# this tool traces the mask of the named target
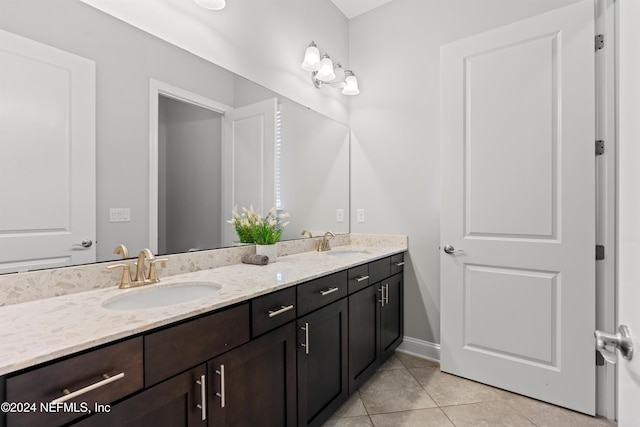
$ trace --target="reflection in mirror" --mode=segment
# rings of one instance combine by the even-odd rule
[[[57,255],[42,255],[36,242],[30,243],[33,258],[59,260],[64,266],[69,253],[85,249],[74,245],[85,239],[92,239],[97,261],[116,259],[113,248],[123,242],[135,256],[143,247],[155,247],[158,253],[172,253],[231,245],[237,238],[228,220],[234,205],[260,207],[265,210],[277,205],[292,216],[282,239],[300,239],[302,230],[349,232],[349,128],[341,124],[196,56],[75,0],[31,1],[1,0],[0,29],[93,62],[95,66],[95,106],[96,196],[95,233],[66,243]],[[241,146],[242,135],[231,132],[242,128],[235,111],[272,99],[281,128],[268,145],[274,156],[261,159],[254,141]],[[175,99],[158,98],[157,128],[151,131],[150,83],[154,79],[229,107],[229,111],[210,114]],[[26,263],[2,272],[42,268]],[[157,175],[153,175],[149,160],[157,155]],[[12,179],[13,193],[20,194],[20,179]],[[158,133],[156,153],[150,143],[153,132]],[[151,203],[150,187],[155,189],[157,203]],[[196,136],[209,142],[197,146]],[[337,222],[338,210],[343,211],[343,221]],[[157,225],[152,231],[151,220],[155,214]],[[3,137],[2,144],[12,144]],[[257,173],[256,162],[262,166]]]

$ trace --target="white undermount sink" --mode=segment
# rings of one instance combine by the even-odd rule
[[[359,255],[365,255],[371,253],[365,250],[360,250],[338,249],[333,249],[325,252],[324,253],[329,256],[343,257]]]
[[[107,309],[116,310],[131,310],[162,307],[180,303],[188,302],[209,296],[220,290],[220,286],[216,284],[208,282],[187,282],[183,283],[178,283],[160,287],[155,286],[147,288],[143,287],[133,290],[125,295],[112,298],[104,302],[102,306]]]

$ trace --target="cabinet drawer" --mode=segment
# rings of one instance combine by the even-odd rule
[[[393,255],[390,259],[391,267],[391,275],[393,275],[402,272],[404,269],[404,253],[400,253],[400,254]]]
[[[366,288],[370,283],[369,278],[369,269],[367,264],[355,267],[348,270],[348,293],[351,294],[362,289]]]
[[[26,426],[58,426],[84,415],[86,410],[94,410],[94,404],[106,405],[143,388],[143,339],[139,337],[105,347],[8,378],[6,382],[6,399],[10,402],[29,402],[38,405],[34,413],[7,413],[7,427]],[[63,402],[51,403],[45,411],[39,406],[71,394],[76,395]]]
[[[391,266],[390,257],[389,257],[378,260],[369,263],[369,282],[373,284],[379,281],[383,280],[391,275]]]
[[[347,271],[345,270],[301,284],[297,286],[297,306],[298,316],[303,315],[339,299],[347,295]]]
[[[195,366],[222,353],[249,341],[250,336],[249,327],[249,304],[245,303],[239,306],[228,309],[147,335],[144,338],[145,387],[149,386]]]
[[[286,323],[296,318],[296,290],[294,286],[286,289],[253,299],[251,303],[252,325],[252,338],[262,334]]]

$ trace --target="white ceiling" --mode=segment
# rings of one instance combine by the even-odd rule
[[[367,12],[393,0],[331,0],[343,13],[348,19],[352,18]]]

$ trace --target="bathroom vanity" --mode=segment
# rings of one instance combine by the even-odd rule
[[[151,320],[178,307],[139,310],[135,314],[125,310],[110,310],[100,307],[94,312],[105,322],[113,321],[115,332],[96,339],[96,345],[21,369],[1,368],[0,397],[13,406],[2,420],[7,427],[46,425],[108,426],[132,424],[138,426],[193,426],[232,425],[319,426],[391,355],[403,338],[403,271],[405,247],[368,248],[346,246],[336,248],[333,254],[305,253],[279,258],[278,262],[265,267],[238,265],[191,273],[188,280],[211,280],[222,287],[215,295],[185,304],[166,321]],[[108,289],[76,295],[89,301],[105,301],[121,290]],[[62,297],[67,308],[82,308],[69,306],[75,295]],[[140,312],[154,313],[140,325]],[[0,315],[17,306],[0,308]],[[298,267],[306,263],[304,274]],[[14,368],[24,362],[13,361]],[[128,322],[129,329],[121,327]]]

